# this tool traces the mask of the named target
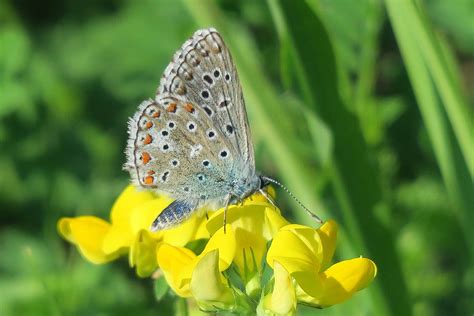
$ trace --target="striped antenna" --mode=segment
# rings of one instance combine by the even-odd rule
[[[280,187],[290,195],[308,214],[318,222],[322,224],[323,222],[320,217],[315,214],[304,205],[303,204],[288,188],[279,182],[271,178],[263,176],[261,176],[262,179],[269,182],[277,185]]]

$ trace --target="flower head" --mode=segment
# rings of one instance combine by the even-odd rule
[[[123,254],[129,254],[129,262],[131,267],[136,267],[137,274],[143,277],[151,275],[157,268],[156,249],[160,243],[165,242],[173,245],[182,246],[193,240],[208,237],[204,216],[195,215],[178,227],[164,231],[153,233],[149,231],[150,224],[157,215],[172,202],[169,198],[158,196],[146,191],[138,191],[134,186],[128,186],[122,193],[112,207],[110,223],[102,219],[92,216],[82,216],[71,218],[61,218],[58,223],[58,230],[65,239],[77,246],[83,256],[88,260],[97,264],[105,263],[115,259]]]
[[[296,297],[299,302],[319,307],[325,307],[343,302],[348,299],[356,292],[366,287],[376,276],[376,265],[370,259],[360,258],[342,261],[326,269],[330,262],[334,253],[337,234],[337,224],[331,219],[318,229],[314,229],[306,226],[293,224],[283,227],[275,236],[267,255],[267,263],[275,269],[284,269],[294,280],[296,284]]]
[[[106,263],[128,253],[129,265],[135,268],[139,277],[150,276],[159,269],[170,287],[179,297],[193,298],[202,311],[216,312],[225,310],[241,314],[258,313],[262,315],[295,315],[298,302],[321,308],[343,302],[365,287],[374,279],[377,269],[371,260],[364,258],[345,260],[330,266],[335,251],[338,227],[334,221],[330,220],[317,229],[301,225],[290,224],[266,198],[258,193],[248,198],[240,206],[232,205],[227,208],[227,221],[224,229],[224,208],[211,212],[208,220],[202,215],[195,215],[177,227],[152,233],[149,228],[154,218],[171,203],[170,199],[139,191],[129,185],[119,197],[112,208],[110,222],[93,216],[83,216],[72,218],[62,218],[58,223],[58,230],[65,239],[76,245],[82,255],[94,264]]]

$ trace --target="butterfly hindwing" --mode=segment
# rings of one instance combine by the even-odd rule
[[[198,199],[203,200],[218,197],[221,193],[225,180],[230,178],[229,173],[235,161],[230,149],[232,145],[222,132],[214,127],[212,122],[206,115],[202,109],[190,102],[183,102],[173,97],[163,96],[156,100],[149,100],[142,103],[135,117],[131,120],[129,129],[130,137],[127,153],[129,162],[128,167],[136,184],[142,187],[160,191],[174,198],[185,198],[190,201]]]

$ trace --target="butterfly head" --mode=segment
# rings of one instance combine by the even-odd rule
[[[258,176],[259,184],[259,185],[258,189],[262,189],[266,187],[272,183],[268,180],[268,178],[264,176],[259,175],[261,176]]]

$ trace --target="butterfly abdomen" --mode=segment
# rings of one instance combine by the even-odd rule
[[[155,232],[156,231],[172,227],[182,222],[188,218],[196,208],[196,204],[184,201],[176,200],[163,210],[159,215],[153,222],[151,227],[151,231]]]

